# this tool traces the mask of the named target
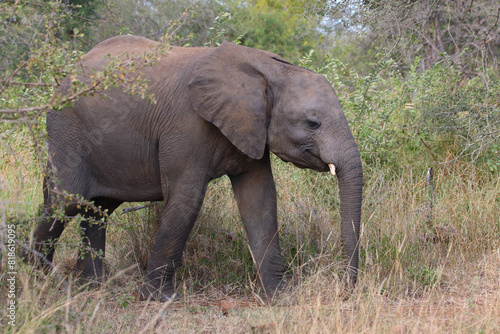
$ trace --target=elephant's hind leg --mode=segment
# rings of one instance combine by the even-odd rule
[[[76,204],[65,205],[62,203],[54,203],[56,196],[49,191],[48,188],[49,181],[47,177],[44,180],[44,197],[43,212],[40,221],[33,234],[32,247],[31,251],[24,251],[22,256],[28,260],[36,263],[40,263],[45,267],[50,267],[52,264],[53,258],[55,251],[55,245],[62,233],[67,223],[67,217],[73,216],[77,214],[79,210]],[[60,204],[61,210],[55,210],[54,207],[59,206],[58,204]]]
[[[55,251],[55,245],[64,230],[66,223],[65,219],[56,218],[52,210],[45,210],[44,214],[41,221],[34,231],[33,237],[32,250],[28,255],[25,251],[27,257],[31,260],[41,263],[44,267],[48,267],[52,265],[53,258]]]
[[[105,218],[113,212],[122,202],[104,198],[98,198],[93,201],[95,206],[101,209],[97,212],[90,210],[81,214],[86,218],[80,223],[80,227],[83,239],[83,243],[79,251],[79,255],[77,260],[76,267],[85,278],[94,278],[100,281],[105,277],[105,266],[104,262],[106,238],[106,225]]]

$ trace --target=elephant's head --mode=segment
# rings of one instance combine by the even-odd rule
[[[339,182],[341,206],[341,226],[343,239],[349,262],[348,278],[351,283],[356,283],[358,262],[358,244],[362,196],[362,168],[359,152],[338,99],[330,84],[323,76],[291,64],[274,54],[225,42],[220,46],[206,52],[199,58],[191,76],[189,87],[192,93],[191,97],[194,108],[200,116],[217,126],[224,135],[241,151],[253,159],[261,159],[266,147],[284,161],[291,162],[302,168],[309,168],[323,172],[334,166]]]

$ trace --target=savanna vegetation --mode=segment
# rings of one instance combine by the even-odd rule
[[[169,332],[274,333],[500,333],[500,91],[500,4],[490,0],[427,1],[373,0],[239,0],[112,0],[5,0],[0,5],[0,233],[2,240],[0,282],[0,330],[4,333],[165,333]],[[288,265],[287,275],[291,289],[278,305],[264,306],[259,303],[252,259],[228,180],[224,178],[212,182],[184,255],[184,265],[175,278],[183,297],[179,301],[164,303],[138,301],[136,293],[158,223],[159,203],[120,215],[121,209],[139,204],[126,204],[109,218],[107,260],[110,276],[106,284],[97,289],[76,284],[74,265],[80,243],[79,216],[73,219],[59,242],[55,270],[45,273],[9,255],[9,242],[15,234],[16,255],[28,241],[39,216],[46,157],[45,111],[64,107],[82,95],[120,85],[154,102],[146,93],[147,82],[131,81],[121,63],[113,63],[87,85],[75,79],[67,95],[54,94],[63,77],[77,77],[76,61],[97,42],[118,34],[135,34],[161,41],[166,45],[215,46],[225,40],[278,53],[290,61],[325,75],[336,91],[362,154],[365,178],[361,239],[361,273],[357,287],[347,297],[342,288],[343,261],[340,242],[339,209],[336,180],[331,176],[293,167],[273,157],[283,255]],[[10,324],[8,304],[15,300],[15,327]],[[11,298],[11,275],[15,272],[15,298]]]

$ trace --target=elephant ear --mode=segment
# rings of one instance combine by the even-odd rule
[[[270,100],[268,96],[267,80],[261,70],[262,52],[260,51],[226,42],[217,47],[206,52],[197,59],[197,63],[192,73],[188,86],[190,91],[192,104],[197,113],[206,120],[217,126],[222,133],[242,152],[253,159],[259,159],[263,156],[267,140],[268,108]]]

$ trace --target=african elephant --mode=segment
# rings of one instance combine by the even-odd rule
[[[186,241],[200,210],[209,181],[224,175],[229,176],[248,238],[257,274],[265,297],[271,297],[280,287],[284,272],[284,266],[278,238],[276,192],[271,169],[269,152],[301,168],[309,168],[320,172],[335,171],[338,178],[341,207],[341,232],[348,261],[347,278],[352,285],[357,280],[358,248],[362,195],[362,165],[358,149],[334,90],[323,76],[289,63],[275,54],[225,42],[215,48],[171,47],[151,65],[137,69],[136,74],[148,81],[148,93],[153,93],[157,103],[151,103],[118,87],[81,97],[71,106],[58,111],[49,111],[46,120],[51,172],[44,180],[44,207],[46,218],[37,226],[33,236],[34,247],[45,255],[45,261],[52,261],[55,243],[63,231],[67,220],[51,218],[57,198],[63,199],[66,218],[80,214],[86,218],[81,224],[84,246],[91,250],[92,256],[79,256],[77,266],[85,275],[102,277],[106,232],[102,211],[111,214],[122,202],[147,201],[164,201],[161,224],[151,251],[144,285],[140,296],[165,301],[176,295],[172,280],[175,269],[179,266]],[[86,54],[82,62],[85,81],[114,58],[142,54],[157,47],[157,42],[137,36],[118,36],[101,42]],[[94,205],[81,205],[81,198]]]

